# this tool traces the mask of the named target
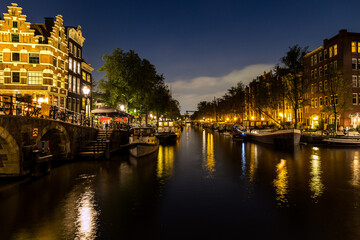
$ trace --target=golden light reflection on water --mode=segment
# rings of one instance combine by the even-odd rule
[[[352,185],[355,186],[360,186],[360,171],[359,156],[359,152],[355,152],[354,155],[352,167],[353,172],[352,181]]]
[[[310,179],[309,186],[312,193],[311,198],[315,200],[316,201],[321,197],[325,188],[323,182],[322,184],[322,180],[321,173],[322,175],[321,167],[321,163],[320,158],[318,154],[318,148],[313,148],[313,154],[311,155],[310,168]]]
[[[158,152],[157,177],[161,179],[162,178],[171,176],[173,172],[174,162],[174,148],[171,146],[164,146],[160,145],[159,148]]]
[[[257,163],[257,150],[258,152],[257,146],[256,144],[252,144],[251,147],[251,155],[250,159],[249,174],[249,181],[252,182],[254,181],[255,177],[255,171]]]
[[[203,156],[204,162],[203,167],[206,172],[206,178],[213,178],[214,176],[214,172],[216,171],[215,166],[214,147],[214,138],[212,133],[206,133],[204,130],[203,132]]]
[[[88,240],[95,239],[96,237],[97,223],[98,213],[96,209],[95,210],[94,192],[92,191],[86,191],[80,198],[77,204],[77,218],[75,223],[76,227],[76,235],[75,239],[84,240]]]
[[[279,164],[276,165],[276,170],[277,176],[275,180],[273,182],[275,188],[276,194],[276,199],[278,203],[279,206],[286,204],[288,201],[287,197],[289,189],[288,182],[288,173],[285,159],[281,159]]]

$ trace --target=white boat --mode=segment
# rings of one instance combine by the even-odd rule
[[[138,158],[141,157],[146,156],[155,152],[158,151],[159,145],[159,140],[155,137],[154,133],[154,129],[150,127],[137,127],[133,129],[133,133],[130,135],[129,140],[129,153],[133,156]]]
[[[323,139],[323,143],[324,142],[330,145],[343,146],[350,146],[359,147],[360,145],[360,139],[358,138],[326,138],[328,139]]]
[[[301,131],[297,129],[274,130],[254,130],[254,129],[250,132],[244,132],[246,135],[246,139],[251,141],[274,145],[282,147],[299,145],[298,144],[300,143]]]

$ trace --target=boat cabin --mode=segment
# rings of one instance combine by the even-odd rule
[[[153,136],[154,134],[154,129],[150,127],[140,127],[138,128],[134,128],[133,131],[133,135],[136,136]]]

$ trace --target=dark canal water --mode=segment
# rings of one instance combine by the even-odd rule
[[[125,153],[107,161],[85,161],[68,164],[54,169],[49,175],[9,187],[0,190],[0,239],[142,239],[360,239],[360,149],[334,149],[300,145],[297,149],[275,150],[270,147],[251,143],[234,143],[231,139],[212,131],[189,127],[184,129],[181,139],[175,146],[161,146],[157,156],[139,161],[129,158]]]

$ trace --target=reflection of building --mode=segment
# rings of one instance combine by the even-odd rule
[[[319,123],[320,119],[324,120],[325,125],[335,123],[335,118],[331,113],[322,111],[329,105],[331,101],[340,102],[337,95],[334,96],[330,95],[330,86],[328,72],[332,69],[343,71],[343,77],[348,83],[350,87],[352,86],[350,96],[347,102],[348,110],[340,112],[338,120],[340,125],[352,127],[359,125],[360,115],[360,100],[359,102],[360,92],[360,33],[352,33],[345,30],[340,30],[338,34],[331,38],[323,40],[323,45],[312,51],[305,56],[305,75],[309,76],[311,80],[311,85],[307,94],[305,97],[308,103],[304,108],[304,112],[305,124],[310,127],[315,128]]]
[[[22,8],[18,7],[17,4],[13,4],[7,8],[9,9],[8,13],[4,13],[4,20],[0,20],[0,95],[4,95],[22,97],[35,100],[63,107],[65,107],[65,99],[67,95],[67,72],[66,68],[68,55],[67,42],[65,34],[65,29],[63,25],[63,20],[61,15],[56,16],[56,20],[46,18],[44,24],[31,24],[26,21],[26,15],[22,15]],[[5,100],[9,101],[10,97]]]

